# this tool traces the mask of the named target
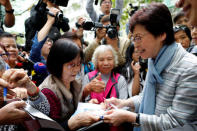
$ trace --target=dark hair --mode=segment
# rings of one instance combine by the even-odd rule
[[[180,31],[184,31],[190,40],[191,42],[192,39],[191,32],[189,28],[185,25],[177,25],[173,27],[174,33],[176,33]]]
[[[182,17],[186,15],[183,13],[185,12],[181,11],[179,12],[174,16],[173,21],[175,23]]]
[[[0,39],[1,39],[5,37],[11,38],[15,39],[15,37],[11,34],[7,32],[4,32],[0,34]]]
[[[126,62],[124,66],[125,67],[123,67],[121,72],[123,73],[120,73],[124,76],[128,83],[133,79],[134,72],[133,71],[131,67],[131,63],[133,60],[132,56],[134,52],[134,48],[135,50],[134,45],[132,42],[128,47],[126,51]],[[127,68],[129,68],[129,71],[128,73],[127,74]],[[129,77],[128,74],[129,72],[129,74]]]
[[[100,7],[101,5],[101,4],[106,0],[100,0]],[[112,0],[110,0],[110,1],[112,5]]]
[[[55,76],[59,78],[60,78],[62,74],[63,64],[69,62],[75,58],[79,53],[80,55],[80,50],[78,46],[73,42],[69,40],[65,39],[59,39],[53,44],[50,50],[47,60],[47,68],[50,73]]]
[[[50,32],[49,30],[48,38],[49,38],[54,41],[52,42],[54,42],[58,39],[59,39],[61,35],[57,27],[51,27]]]
[[[164,42],[164,44],[170,44],[175,41],[174,40],[173,24],[170,11],[169,10],[164,4],[160,3],[155,3],[155,2],[150,4],[146,7],[135,12],[135,13],[130,19],[130,30],[132,33],[136,25],[140,25],[144,26],[146,30],[150,32],[152,35],[156,37],[161,35],[164,33],[166,33],[166,38]]]
[[[72,32],[66,32],[60,37],[62,38],[66,38],[71,40],[76,39],[80,39],[77,35],[76,33]]]

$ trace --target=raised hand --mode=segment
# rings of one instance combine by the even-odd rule
[[[100,72],[96,78],[95,78],[89,83],[91,88],[91,91],[99,93],[103,91],[104,91],[105,87],[105,83],[101,80],[101,74]]]
[[[140,66],[139,62],[137,63],[136,64],[133,60],[131,63],[132,70],[133,68],[134,75],[137,74],[139,75],[141,66]]]

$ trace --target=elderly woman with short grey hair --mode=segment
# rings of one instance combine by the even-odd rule
[[[97,104],[103,103],[105,99],[113,97],[121,99],[126,99],[128,96],[127,84],[125,78],[121,75],[119,73],[115,73],[113,70],[118,64],[118,58],[116,53],[114,49],[109,45],[99,45],[101,46],[97,47],[93,54],[92,61],[95,67],[95,71],[90,72],[84,77],[82,85],[83,87],[83,99],[92,103]]]

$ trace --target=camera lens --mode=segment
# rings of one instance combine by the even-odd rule
[[[56,16],[58,19],[63,19],[63,13],[62,12],[58,12]]]
[[[112,28],[109,28],[107,31],[107,36],[108,34],[109,38],[113,39],[114,38],[117,36],[117,32],[116,29]]]

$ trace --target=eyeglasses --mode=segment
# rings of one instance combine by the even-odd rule
[[[147,33],[143,34],[138,34],[132,37],[134,43],[136,43],[139,42],[137,43],[141,42],[142,39]]]
[[[75,64],[71,64],[67,65],[67,68],[71,70],[73,73],[74,68],[77,67],[77,68],[81,67],[81,60],[79,63]]]
[[[103,1],[102,4],[111,4],[111,2],[105,1]]]

